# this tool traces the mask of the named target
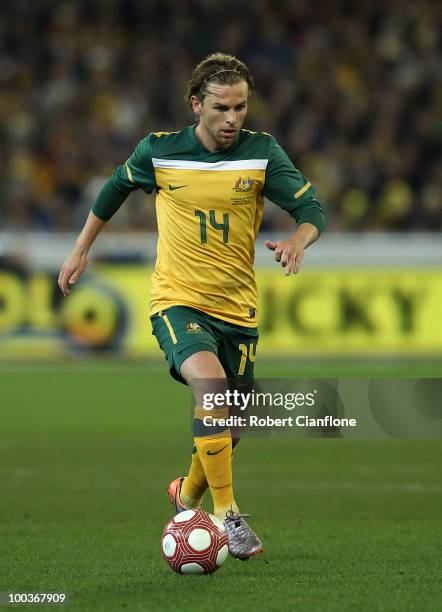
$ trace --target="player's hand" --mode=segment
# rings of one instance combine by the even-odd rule
[[[289,275],[293,272],[295,274],[299,272],[304,254],[304,247],[302,243],[294,239],[288,239],[275,242],[268,240],[265,242],[265,246],[270,250],[275,252],[275,261],[280,262],[284,270],[285,275]]]
[[[74,250],[66,260],[62,266],[58,279],[58,284],[64,296],[67,296],[70,292],[69,287],[75,284],[86,268],[88,263],[87,256],[87,251],[80,251]]]

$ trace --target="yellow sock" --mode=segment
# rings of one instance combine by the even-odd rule
[[[183,482],[181,489],[180,496],[181,501],[186,507],[191,508],[199,507],[201,504],[202,498],[208,487],[207,480],[196,447],[194,447],[192,453],[192,458],[190,468],[188,474]]]
[[[232,441],[229,428],[222,432],[208,436],[195,437],[194,439],[200,461],[203,467],[212,496],[214,505],[214,513],[220,520],[224,519],[227,511],[231,509],[238,513],[238,507],[234,499],[232,481]]]

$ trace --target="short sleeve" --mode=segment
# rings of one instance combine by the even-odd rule
[[[116,169],[114,173],[114,177],[122,188],[132,190],[137,188],[141,188],[147,193],[151,193],[156,187],[155,173],[152,162],[151,143],[151,136],[148,136],[139,142],[135,149],[127,161]]]
[[[117,167],[110,178],[103,186],[98,195],[91,211],[99,218],[107,221],[114,215],[132,191],[141,188],[147,193],[151,193],[156,186],[155,176],[151,156],[149,137],[146,138],[139,142],[129,159],[123,164]]]
[[[290,212],[304,201],[314,196],[315,191],[308,180],[304,176],[292,163],[285,152],[278,144],[274,137],[270,137],[268,163],[264,188],[264,196],[282,208]]]
[[[294,217],[297,223],[309,222],[316,226],[320,234],[323,230],[325,223],[322,209],[315,197],[316,193],[310,182],[293,164],[284,151],[273,137],[269,137],[268,165],[266,171],[266,177],[263,192],[264,196]]]

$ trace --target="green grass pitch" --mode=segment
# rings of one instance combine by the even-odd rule
[[[164,493],[169,481],[186,470],[191,448],[189,391],[169,378],[164,364],[93,362],[78,365],[0,366],[0,591],[36,592],[53,591],[70,593],[69,610],[109,611],[113,610],[198,611],[293,610],[329,612],[442,610],[442,440],[336,440],[244,439],[235,456],[236,492],[242,510],[252,513],[251,524],[262,537],[266,553],[245,563],[229,558],[221,570],[213,576],[177,576],[162,561],[159,541],[163,527],[173,513]],[[322,364],[311,363],[295,370],[303,376],[371,375],[437,376],[438,364]],[[296,373],[285,364],[257,365],[258,376],[279,377]]]

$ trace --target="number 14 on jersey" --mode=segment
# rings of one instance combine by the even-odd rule
[[[209,212],[209,224],[214,230],[218,230],[223,232],[223,241],[225,244],[228,243],[229,237],[229,213],[223,213],[223,219],[222,223],[217,222],[215,214],[215,210],[211,209]],[[199,217],[200,223],[200,240],[201,244],[206,244],[208,240],[207,233],[207,216],[205,212],[200,210],[195,210],[195,216]]]

